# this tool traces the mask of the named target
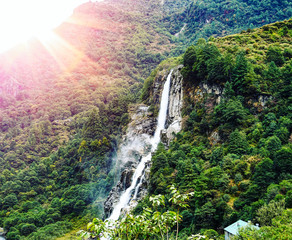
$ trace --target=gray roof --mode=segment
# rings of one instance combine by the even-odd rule
[[[232,234],[233,235],[237,235],[240,228],[241,228],[245,227],[249,225],[254,228],[257,229],[259,229],[259,227],[248,223],[244,221],[240,220],[238,220],[238,221],[229,226],[223,229],[226,231]]]

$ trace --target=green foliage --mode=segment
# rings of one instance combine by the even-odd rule
[[[193,193],[182,193],[173,186],[170,187],[171,197],[167,201],[175,206],[176,211],[167,211],[163,212],[156,210],[162,206],[165,206],[165,196],[161,195],[157,195],[149,198],[149,200],[152,204],[152,208],[144,208],[141,215],[133,216],[132,214],[128,214],[120,220],[113,223],[107,220],[104,222],[99,219],[95,219],[87,225],[87,231],[81,230],[79,233],[82,239],[87,239],[92,238],[101,239],[105,237],[112,239],[160,239],[169,238],[171,228],[175,225],[177,225],[176,232],[176,239],[178,239],[178,225],[182,217],[179,213],[179,209],[186,208],[188,207],[187,201],[188,202]]]
[[[183,63],[183,65],[189,69],[192,69],[193,66],[196,61],[197,55],[196,49],[197,50],[195,46],[190,46],[186,51],[184,54]]]
[[[166,9],[166,13],[172,13],[168,15],[165,13],[164,21],[172,34],[178,33],[183,26],[183,24],[186,24],[183,32],[179,35],[179,39],[183,39],[186,44],[190,44],[201,38],[209,38],[214,39],[214,37],[228,35],[239,32],[242,30],[247,30],[241,32],[248,34],[254,34],[254,27],[259,27],[263,25],[291,18],[291,4],[287,1],[273,1],[269,0],[265,1],[244,1],[236,0],[228,1],[216,0],[194,1],[189,0],[176,2],[170,1],[165,3]],[[271,35],[270,41],[277,42],[280,38],[285,38],[289,36],[291,27],[280,24],[275,28],[266,28],[265,31]],[[243,43],[245,40],[239,37],[236,43]],[[255,39],[251,39],[247,42],[251,42]],[[179,11],[175,10],[178,8],[182,9]],[[259,8],[262,11],[258,12]]]
[[[232,75],[232,84],[234,88],[238,91],[240,91],[245,87],[244,82],[244,78],[248,71],[248,63],[244,53],[242,52],[236,56],[236,61]]]
[[[256,218],[258,222],[259,222],[261,226],[270,226],[272,223],[272,219],[278,216],[282,215],[283,212],[285,208],[285,203],[283,200],[279,202],[272,201],[268,204],[266,204],[260,208],[258,210],[256,214]]]
[[[278,66],[282,66],[284,62],[284,57],[282,52],[280,48],[275,46],[269,46],[266,56],[267,63],[268,62],[273,62]]]
[[[255,172],[252,178],[256,184],[260,186],[261,187],[267,187],[270,183],[274,182],[275,172],[274,174],[273,161],[270,159],[264,159],[258,164],[257,165],[255,169]]]
[[[72,229],[72,224],[68,222],[58,222],[51,224],[47,224],[47,225],[38,229],[27,237],[26,239],[29,240],[39,240],[37,239],[48,240],[55,239],[55,238],[63,236],[66,233]]]
[[[139,1],[129,5],[127,1],[114,1],[95,7],[89,2],[76,11],[74,17],[82,22],[99,23],[93,27],[83,27],[70,23],[60,26],[56,31],[63,43],[50,54],[43,46],[35,41],[17,54],[1,55],[0,104],[0,223],[8,232],[7,239],[53,239],[70,230],[72,226],[64,220],[80,221],[95,214],[91,207],[96,199],[102,201],[113,185],[112,159],[118,140],[129,120],[128,105],[138,101],[140,93],[143,101],[151,102],[151,92],[156,73],[183,62],[184,88],[189,93],[184,95],[185,105],[184,114],[188,127],[178,134],[168,150],[160,149],[154,154],[150,178],[150,193],[165,194],[165,199],[170,199],[168,185],[176,182],[181,192],[196,192],[188,203],[190,207],[180,212],[184,217],[179,234],[177,225],[175,237],[197,233],[201,228],[222,228],[238,218],[251,219],[264,200],[283,199],[290,205],[291,151],[289,140],[291,133],[291,78],[292,74],[291,49],[291,20],[277,23],[224,38],[211,38],[207,41],[199,38],[214,35],[223,35],[243,29],[286,18],[291,15],[291,7],[287,1],[204,1],[167,1],[162,6],[156,1]],[[136,217],[129,215],[117,228],[119,238],[157,238],[168,235],[181,218],[177,206],[184,207],[184,195],[174,191],[173,203],[167,202]],[[197,94],[193,89],[203,84],[222,90],[224,95],[220,102],[214,92],[197,99],[188,99]],[[187,46],[191,46],[183,56],[164,61],[148,78],[150,72],[166,57],[181,54]],[[96,220],[92,227],[95,236],[101,231],[95,226],[102,223]],[[185,29],[178,37],[174,36],[182,27],[186,23]],[[210,136],[219,132],[219,138],[214,142]],[[286,226],[280,225],[271,227],[283,230]],[[141,82],[147,78],[143,90]],[[259,14],[253,14],[259,9],[264,10]],[[126,236],[127,230],[134,234]],[[153,197],[152,201],[163,201]],[[264,103],[257,99],[265,99]]]
[[[288,147],[283,147],[278,151],[275,154],[275,167],[277,174],[284,173],[292,174],[292,155],[292,151],[291,146],[286,146]]]
[[[285,204],[288,208],[292,208],[292,190],[291,190],[286,193]]]
[[[281,141],[277,136],[273,136],[268,138],[265,145],[266,145],[266,149],[269,151],[271,157],[274,157],[276,152],[281,149]]]
[[[117,145],[117,139],[122,135],[129,120],[128,109],[129,104],[138,102],[143,81],[150,73],[169,53],[172,38],[160,21],[160,8],[155,1],[138,1],[130,7],[125,0],[116,4],[111,2],[95,9],[95,3],[86,3],[74,11],[74,19],[79,22],[90,22],[98,25],[89,27],[68,23],[62,25],[55,30],[59,40],[51,52],[37,41],[30,41],[25,49],[20,48],[1,55],[0,110],[0,227],[5,224],[5,230],[10,230],[7,235],[14,239],[22,238],[32,230],[33,239],[52,239],[52,229],[43,229],[39,234],[33,235],[46,225],[50,226],[67,219],[79,222],[87,215],[93,216],[92,204],[98,198],[102,201],[108,194],[114,183],[112,168],[112,161]],[[61,235],[68,231],[67,227],[60,227],[60,231],[56,227],[56,235]],[[14,213],[21,214],[14,223]],[[17,231],[9,228],[12,221]],[[166,62],[164,66],[172,67]],[[35,228],[27,224],[35,224]],[[176,58],[173,62],[180,61]],[[98,205],[99,210],[103,207]]]
[[[230,134],[229,141],[228,152],[230,153],[239,155],[246,154],[248,149],[248,143],[246,139],[246,135],[244,133],[240,132],[237,130],[236,130]]]
[[[155,71],[153,71],[149,77],[145,80],[142,91],[141,95],[141,99],[144,101],[148,99],[150,95],[150,90],[152,86],[154,79],[155,76],[157,72]]]
[[[189,47],[183,56],[185,65],[181,72],[184,76],[185,100],[183,130],[179,133],[170,145],[168,150],[161,149],[153,155],[153,167],[150,173],[150,192],[157,194],[168,194],[166,187],[169,183],[175,183],[181,189],[188,191],[194,191],[194,197],[189,201],[190,208],[182,212],[183,220],[180,226],[179,236],[183,239],[188,235],[196,238],[206,235],[202,229],[217,229],[225,227],[239,219],[247,221],[258,217],[262,224],[272,225],[264,228],[265,234],[271,238],[273,231],[277,235],[282,230],[287,229],[286,225],[273,225],[273,212],[277,213],[278,218],[286,212],[283,203],[290,204],[291,178],[290,153],[291,147],[290,139],[291,133],[291,104],[290,98],[291,72],[291,64],[288,51],[284,57],[284,49],[289,47],[290,36],[286,30],[291,28],[291,21],[272,24],[257,30],[250,30],[241,34],[206,41],[200,40],[193,46]],[[247,240],[249,236],[258,236],[250,239],[261,239],[254,228],[242,238]],[[276,40],[279,33],[285,38],[286,44],[280,39]],[[161,207],[165,211],[171,207],[166,205]],[[201,230],[202,235],[196,235]]]
[[[12,207],[18,203],[18,201],[17,197],[15,193],[13,193],[11,194],[6,196],[3,200],[3,207],[5,208]]]
[[[291,219],[292,215],[291,216],[292,212],[291,210],[288,210],[284,211],[278,216],[272,219],[272,226],[266,226],[262,227],[258,230],[257,230],[253,228],[247,228],[249,227],[240,230],[238,235],[234,237],[234,240],[244,240],[253,239],[257,240],[264,239],[289,239],[292,237],[292,233],[291,229],[292,225]]]
[[[233,66],[233,60],[230,54],[222,55],[219,50],[214,44],[206,43],[206,41],[200,41],[200,38],[196,46],[190,46],[184,55],[184,68],[182,71],[183,75],[188,79],[192,78],[197,81],[201,81],[209,83],[215,83],[219,84],[226,81],[226,80],[230,79]]]
[[[240,125],[247,119],[247,115],[248,113],[244,107],[243,107],[241,102],[237,100],[233,100],[231,99],[226,103],[224,102],[216,107],[214,113],[216,120],[215,119],[216,124],[224,123],[228,123],[233,126],[235,127]]]
[[[35,231],[36,230],[36,226],[33,224],[25,224],[21,226],[20,231],[21,234],[26,236]]]

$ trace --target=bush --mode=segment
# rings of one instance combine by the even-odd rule
[[[25,224],[21,227],[20,232],[21,234],[26,236],[28,235],[36,230],[36,226],[33,224]]]
[[[284,57],[282,51],[279,47],[273,46],[269,46],[266,56],[267,63],[268,62],[272,62],[272,61],[278,66],[282,66],[284,62]]]

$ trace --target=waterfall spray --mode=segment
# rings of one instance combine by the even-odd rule
[[[161,132],[165,127],[167,115],[168,108],[169,96],[171,81],[172,70],[171,70],[164,85],[162,94],[161,99],[160,108],[158,117],[158,121],[155,133],[153,138],[151,138],[151,144],[152,148],[150,153],[143,157],[137,167],[133,176],[131,185],[121,196],[118,202],[114,208],[112,213],[108,219],[109,220],[118,220],[122,209],[126,209],[130,207],[130,203],[137,198],[138,192],[143,180],[145,171],[146,163],[151,161],[152,152],[156,150],[159,142],[161,141],[160,136]]]

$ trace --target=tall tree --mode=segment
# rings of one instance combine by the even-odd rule
[[[238,154],[238,155],[247,154],[248,147],[248,143],[246,139],[246,135],[238,130],[237,128],[235,131],[230,134],[229,141],[228,149],[229,153]]]

